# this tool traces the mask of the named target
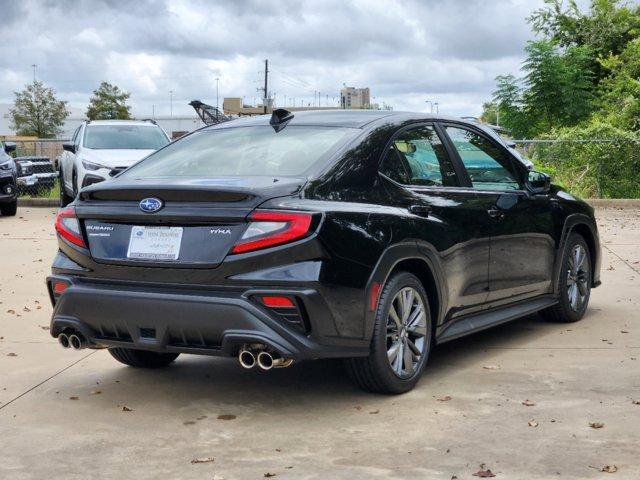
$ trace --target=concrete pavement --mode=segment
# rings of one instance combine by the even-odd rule
[[[274,474],[276,479],[390,478],[469,479],[482,468],[491,470],[498,479],[597,478],[638,479],[640,470],[640,209],[598,209],[603,245],[603,286],[593,291],[589,312],[580,323],[564,325],[546,323],[533,316],[436,348],[418,388],[402,396],[389,397],[364,394],[351,385],[337,361],[307,363],[267,373],[241,370],[235,361],[183,355],[171,368],[155,371],[136,370],[116,363],[106,351],[71,351],[61,349],[47,331],[51,309],[43,282],[57,246],[52,231],[54,209],[21,207],[15,218],[0,218],[0,479],[111,478],[261,479]],[[615,473],[600,472],[606,465],[618,467]],[[602,428],[592,428],[589,423],[604,423]]]

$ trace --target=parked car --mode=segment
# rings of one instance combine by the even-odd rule
[[[63,144],[63,153],[58,160],[59,175],[61,184],[60,193],[61,206],[65,206],[73,200],[81,188],[106,180],[167,144],[170,140],[162,128],[152,121],[99,120],[83,122],[75,131],[70,141]]]
[[[7,154],[15,151],[16,147],[14,143],[0,141],[0,213],[4,216],[14,216],[17,211],[17,197],[18,193],[17,184],[17,169],[13,158]]]
[[[50,332],[65,348],[107,347],[116,360],[135,367],[158,367],[170,364],[180,353],[237,356],[242,367],[269,369],[305,359],[343,358],[353,380],[367,391],[402,393],[415,386],[435,345],[533,313],[561,322],[575,322],[584,316],[592,288],[600,284],[600,245],[593,209],[514,156],[506,144],[474,123],[435,115],[374,111],[276,112],[272,115],[235,120],[199,130],[156,152],[110,181],[84,188],[74,203],[57,214],[56,224],[59,246],[47,283],[54,306]]]
[[[20,193],[28,194],[34,196],[45,196],[52,190],[55,185],[55,179],[59,176],[55,170],[52,162],[48,157],[38,156],[23,156],[14,158],[18,169],[18,185]]]

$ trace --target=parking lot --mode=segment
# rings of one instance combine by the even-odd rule
[[[51,308],[43,282],[57,247],[52,225],[55,209],[20,207],[17,217],[0,219],[0,478],[134,478],[259,479],[402,478],[473,479],[477,471],[489,469],[499,478],[640,478],[640,209],[598,209],[603,251],[602,286],[593,291],[588,315],[578,324],[548,324],[533,316],[437,348],[417,389],[400,397],[363,394],[348,381],[339,362],[306,363],[270,372],[242,370],[234,359],[182,356],[171,368],[155,371],[136,370],[117,363],[103,350],[64,351],[47,332]]]

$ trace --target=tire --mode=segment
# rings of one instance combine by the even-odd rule
[[[74,169],[72,173],[72,188],[74,200],[77,196],[79,191],[78,185],[77,172],[74,167]]]
[[[64,184],[62,167],[60,167],[59,171],[60,193],[60,207],[65,207],[73,201],[74,199],[66,193],[66,190]]]
[[[361,388],[370,392],[388,394],[399,394],[412,390],[419,380],[426,364],[432,346],[432,323],[427,295],[422,284],[413,274],[406,272],[398,272],[390,277],[383,289],[379,299],[371,345],[371,351],[368,357],[346,359],[347,371],[352,380]],[[406,291],[412,291],[415,298],[411,303],[407,320],[395,321],[390,313],[393,305],[393,311],[396,315],[402,311],[401,299]],[[421,306],[422,313],[417,314],[416,321],[411,323],[410,319]],[[408,345],[413,345],[418,351],[422,347],[421,354],[417,356],[416,351]],[[393,356],[393,347],[400,345]],[[405,348],[410,352],[408,357],[404,355]],[[404,325],[400,329],[397,325]],[[411,368],[405,368],[410,364]]]
[[[572,233],[567,240],[563,253],[562,264],[557,281],[560,293],[558,304],[541,311],[541,316],[547,320],[556,322],[569,323],[578,321],[583,317],[587,309],[591,290],[591,264],[589,247],[583,237],[576,233]],[[574,267],[576,261],[575,253],[578,248],[584,253],[578,271]]]
[[[0,213],[4,216],[15,216],[17,212],[17,207],[18,203],[16,199],[13,202],[5,204],[0,205]]]
[[[159,368],[167,366],[175,360],[180,355],[177,353],[158,353],[149,351],[124,348],[118,348],[109,348],[108,351],[116,360],[122,363],[133,367],[144,368]]]

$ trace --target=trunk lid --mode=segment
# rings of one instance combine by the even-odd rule
[[[245,230],[247,215],[259,205],[272,198],[295,194],[305,182],[303,178],[243,177],[225,177],[221,178],[159,178],[130,181],[124,178],[97,184],[82,190],[75,212],[82,224],[91,255],[96,262],[120,265],[211,268],[220,264]],[[147,213],[140,208],[141,201],[148,198],[159,199],[163,207],[154,213]]]

